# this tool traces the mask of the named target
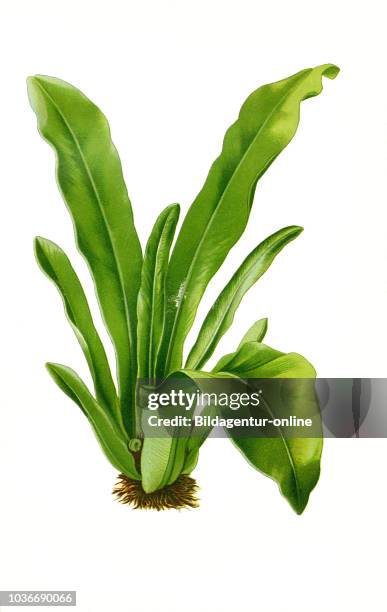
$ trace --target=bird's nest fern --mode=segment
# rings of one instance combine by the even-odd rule
[[[121,474],[114,490],[117,499],[134,507],[155,509],[197,507],[196,484],[190,475],[196,464],[200,447],[207,436],[158,438],[145,436],[141,424],[141,407],[137,399],[138,381],[163,381],[175,376],[183,376],[193,381],[218,376],[234,378],[315,377],[314,369],[306,359],[295,353],[284,354],[262,343],[268,322],[262,318],[251,326],[234,352],[221,358],[211,372],[204,370],[219,341],[232,324],[236,310],[246,292],[263,275],[279,252],[303,230],[296,225],[275,232],[251,251],[223,289],[205,318],[187,359],[183,362],[184,344],[207,286],[246,227],[253,202],[257,181],[291,140],[297,130],[301,101],[321,93],[323,75],[334,79],[339,69],[328,64],[302,71],[286,79],[260,87],[247,98],[236,121],[226,132],[221,153],[212,166],[204,185],[188,211],[174,242],[180,209],[178,204],[169,205],[156,220],[143,255],[138,237],[117,151],[112,143],[108,123],[101,111],[78,89],[59,79],[36,75],[28,80],[29,98],[37,117],[40,133],[54,148],[57,161],[57,180],[74,224],[77,245],[92,275],[103,319],[115,349],[117,375],[115,380],[80,281],[66,254],[57,244],[40,237],[35,240],[36,257],[43,271],[56,285],[62,297],[67,316],[85,355],[94,385],[93,394],[73,370],[60,364],[48,363],[47,367],[55,382],[81,409],[88,419],[108,460]],[[287,440],[282,434],[272,439],[238,439],[230,433],[232,441],[255,468],[276,480],[281,490],[298,513],[302,512],[318,479],[322,439]]]

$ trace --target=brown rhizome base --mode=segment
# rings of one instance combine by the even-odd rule
[[[151,493],[147,493],[142,489],[141,481],[133,480],[120,473],[112,493],[120,503],[131,505],[135,509],[147,509],[161,511],[161,510],[174,509],[196,508],[200,505],[196,495],[198,490],[198,486],[195,480],[191,477],[186,475],[182,475],[172,484]]]

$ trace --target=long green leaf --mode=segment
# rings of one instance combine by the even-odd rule
[[[130,478],[137,479],[141,478],[135,464],[134,458],[128,450],[127,443],[122,434],[108,415],[92,396],[86,386],[76,373],[70,368],[60,364],[48,363],[47,368],[51,376],[64,393],[70,397],[81,409],[89,421],[100,444],[103,451],[110,462],[116,469],[125,474]]]
[[[277,433],[276,437],[239,438],[235,436],[232,429],[228,430],[229,436],[251,465],[277,482],[282,493],[297,513],[302,513],[307,504],[310,493],[317,483],[320,472],[320,464],[323,442],[321,429],[311,438],[289,438],[281,427],[276,427]],[[315,394],[313,380],[316,374],[313,366],[303,357],[295,353],[284,354],[258,342],[249,342],[242,345],[238,351],[221,359],[215,370],[225,371],[246,378],[268,379],[273,378],[289,378],[298,379],[291,387],[292,391],[287,397],[287,414],[307,418],[320,414]],[[264,395],[266,412],[272,419],[284,415],[278,413],[279,405]]]
[[[67,256],[61,248],[51,241],[38,236],[34,243],[36,258],[42,270],[55,284],[62,298],[66,314],[84,353],[93,379],[97,400],[111,415],[124,431],[115,388],[106,354],[98,333],[95,327],[86,297],[78,277]]]
[[[156,359],[161,339],[164,315],[165,299],[165,278],[167,270],[170,249],[179,215],[180,208],[177,203],[166,208],[159,216],[154,226],[147,244],[144,257],[137,311],[138,315],[138,378],[154,379],[155,373]]]
[[[235,313],[244,295],[268,269],[275,258],[285,246],[302,232],[302,228],[295,226],[291,226],[280,230],[269,237],[261,243],[248,255],[219,296],[208,313],[199,332],[198,337],[189,354],[185,368],[193,369],[201,369],[212,355],[219,341],[232,324]]]
[[[136,361],[136,311],[142,259],[140,244],[134,225],[132,211],[122,173],[119,157],[111,139],[107,120],[98,108],[77,89],[65,82],[55,78],[35,75],[28,80],[28,88],[31,105],[37,116],[39,131],[55,150],[57,162],[57,177],[60,188],[73,220],[78,247],[85,258],[92,273],[102,313],[115,348],[117,359],[120,404],[127,430],[132,436],[134,425],[134,385],[137,372]]]
[[[162,352],[166,373],[180,368],[185,338],[193,323],[198,305],[209,281],[218,270],[232,246],[237,242],[246,227],[257,182],[274,160],[292,139],[298,127],[301,101],[319,94],[322,89],[322,77],[335,78],[339,69],[329,63],[315,68],[306,69],[284,80],[261,87],[249,96],[242,108],[238,119],[226,133],[222,152],[213,165],[204,186],[192,205],[185,219],[172,254],[167,277],[168,305],[162,345]]]

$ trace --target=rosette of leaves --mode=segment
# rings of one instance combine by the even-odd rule
[[[115,350],[116,376],[112,371],[80,281],[67,255],[57,244],[41,237],[35,239],[35,251],[40,267],[56,286],[62,298],[66,314],[84,353],[94,385],[93,393],[70,366],[47,363],[48,371],[61,390],[77,404],[88,420],[108,460],[121,475],[116,491],[119,498],[137,507],[153,508],[196,506],[195,484],[190,475],[196,464],[200,447],[207,436],[152,438],[144,437],[141,428],[141,409],[136,400],[136,386],[139,379],[162,380],[175,375],[185,376],[195,381],[212,377],[266,378],[283,377],[315,377],[314,367],[298,353],[285,354],[263,343],[267,327],[267,319],[260,319],[251,326],[234,352],[221,358],[212,372],[204,369],[219,341],[232,324],[236,310],[246,292],[266,271],[280,251],[300,234],[302,227],[290,226],[279,230],[256,246],[233,274],[208,313],[185,362],[183,358],[184,344],[207,286],[246,227],[252,206],[257,182],[292,139],[298,127],[301,102],[322,92],[322,77],[335,78],[339,69],[330,63],[301,71],[291,77],[260,87],[247,98],[236,121],[226,132],[221,153],[212,166],[204,185],[188,211],[174,242],[180,209],[178,204],[169,205],[156,220],[143,256],[117,150],[112,143],[108,122],[100,110],[78,89],[60,79],[37,75],[28,79],[29,100],[36,114],[40,134],[55,150],[57,182],[73,222],[77,247],[89,266],[103,319]],[[295,511],[301,514],[319,477],[322,438],[287,439],[280,431],[275,438],[236,439],[230,434],[232,441],[253,467],[275,480]]]

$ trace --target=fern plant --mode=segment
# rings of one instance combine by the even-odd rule
[[[57,181],[73,221],[77,246],[87,263],[93,279],[102,316],[115,350],[117,375],[113,375],[80,281],[66,254],[57,244],[41,237],[35,238],[35,253],[41,269],[54,282],[62,297],[66,314],[85,355],[94,385],[93,394],[74,370],[64,365],[47,363],[48,371],[61,390],[77,404],[87,418],[108,460],[121,473],[115,491],[120,500],[141,508],[179,508],[197,505],[196,483],[190,475],[196,464],[200,447],[206,437],[158,438],[144,436],[141,425],[141,408],[136,400],[136,387],[140,379],[163,380],[180,374],[196,381],[214,376],[249,378],[295,377],[315,377],[314,367],[297,353],[284,354],[263,344],[268,320],[260,319],[251,326],[234,352],[221,358],[211,372],[204,370],[219,341],[232,324],[236,310],[246,292],[266,271],[280,251],[300,234],[302,228],[294,226],[281,229],[259,244],[236,270],[208,313],[184,364],[183,359],[184,344],[207,286],[246,227],[253,202],[257,182],[293,137],[298,127],[301,101],[321,93],[323,76],[334,79],[339,70],[331,63],[302,71],[286,79],[260,87],[250,95],[243,105],[237,120],[227,131],[221,153],[212,166],[203,187],[188,211],[173,246],[180,209],[178,203],[169,206],[160,214],[150,234],[143,256],[118,155],[111,139],[108,123],[101,111],[78,89],[60,79],[37,75],[28,79],[29,100],[36,114],[41,135],[55,149]],[[275,480],[296,512],[302,513],[319,476],[322,438],[287,439],[280,431],[275,438],[240,439],[230,434],[231,439],[252,466]]]

